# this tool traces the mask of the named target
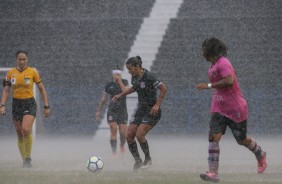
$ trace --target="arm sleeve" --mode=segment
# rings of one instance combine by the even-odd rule
[[[155,76],[151,75],[150,78],[151,80],[150,81],[152,82],[153,88],[158,88],[159,86],[162,82],[156,79]]]
[[[11,74],[8,70],[6,77],[3,81],[3,87],[7,86],[11,86],[11,80],[10,82],[11,78]]]
[[[132,77],[131,80],[132,87],[136,92],[137,90],[137,82],[135,82],[135,78]]]
[[[41,81],[41,80],[40,76],[38,72],[34,67],[34,82],[36,83],[40,83]]]
[[[224,77],[228,75],[232,74],[233,68],[230,62],[228,61],[224,61],[223,63],[222,61],[218,67],[218,71],[220,75],[220,76]]]

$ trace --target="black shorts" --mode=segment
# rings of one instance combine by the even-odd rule
[[[17,99],[13,98],[12,104],[12,108],[13,120],[18,121],[22,121],[24,115],[31,115],[35,117],[36,117],[36,114],[37,106],[36,102],[34,98],[22,99]]]
[[[150,114],[152,107],[145,107],[139,106],[134,116],[133,120],[131,120],[130,124],[134,124],[139,126],[141,124],[147,124],[153,127],[157,124],[161,117],[161,110],[159,107],[158,113],[155,115]]]
[[[231,130],[233,135],[237,142],[241,142],[242,141],[246,138],[247,134],[247,120],[244,121],[239,123],[235,122],[232,120],[218,113],[214,113],[212,116],[210,123],[209,138],[209,140],[212,140],[214,134],[221,133],[224,135],[226,131],[227,125]]]
[[[108,109],[107,115],[107,119],[108,123],[115,122],[118,124],[127,124],[128,118],[128,114],[126,110],[119,111],[109,110]]]

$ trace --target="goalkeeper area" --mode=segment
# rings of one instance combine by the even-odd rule
[[[207,159],[208,154],[207,151],[208,143],[206,135],[172,136],[163,136],[149,135],[148,137],[153,163],[149,169],[136,172],[132,172],[134,162],[128,148],[123,156],[119,155],[112,157],[108,135],[108,129],[104,136],[86,137],[42,137],[38,136],[34,142],[32,156],[32,168],[21,168],[22,163],[17,146],[17,140],[16,135],[6,136],[0,136],[0,184],[51,184],[55,183],[66,184],[146,184],[197,184],[208,183],[200,179],[199,175],[207,170],[208,166]],[[230,184],[234,183],[255,184],[259,184],[282,183],[281,136],[268,137],[262,136],[253,136],[257,141],[267,152],[267,158],[268,166],[265,172],[261,175],[257,174],[257,162],[254,155],[247,149],[238,145],[233,137],[226,135],[222,138],[220,145],[221,150],[219,170],[220,182]],[[101,157],[104,163],[104,167],[101,173],[92,173],[86,170],[86,162],[89,157],[94,155]],[[142,149],[139,148],[140,155],[143,157]]]

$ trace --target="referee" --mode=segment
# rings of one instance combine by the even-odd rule
[[[34,97],[33,90],[33,86],[35,82],[40,91],[42,96],[44,107],[43,113],[45,117],[48,117],[50,113],[50,110],[46,91],[41,81],[41,79],[36,69],[28,66],[28,52],[20,50],[16,54],[16,59],[17,67],[12,69],[7,72],[6,78],[3,82],[4,88],[0,105],[0,115],[6,115],[6,109],[5,104],[9,94],[11,87],[13,90],[12,111],[13,117],[13,122],[17,133],[18,139],[18,147],[23,160],[23,167],[27,168],[32,167],[31,162],[32,139],[32,135],[31,131],[33,123],[35,119],[37,106]]]

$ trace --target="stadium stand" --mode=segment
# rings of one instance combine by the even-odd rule
[[[199,92],[195,89],[195,85],[200,82],[208,82],[207,71],[209,66],[202,56],[201,45],[204,39],[212,36],[217,37],[225,41],[229,48],[228,56],[233,64],[237,73],[242,90],[249,104],[249,129],[251,133],[260,133],[266,130],[270,133],[278,133],[282,131],[282,126],[277,124],[279,119],[282,117],[280,112],[282,99],[281,98],[281,87],[279,83],[282,67],[280,59],[282,55],[282,45],[280,41],[282,37],[281,29],[282,27],[282,15],[281,11],[282,5],[281,1],[268,1],[258,0],[247,2],[241,0],[229,1],[219,1],[193,0],[185,0],[180,10],[176,19],[171,20],[170,24],[156,59],[152,68],[153,72],[158,74],[162,80],[166,82],[169,90],[167,99],[163,105],[163,117],[158,129],[153,129],[162,132],[168,132],[167,130],[174,132],[181,132],[200,133],[207,130],[209,118],[208,114],[210,107],[212,93],[209,91]]]

